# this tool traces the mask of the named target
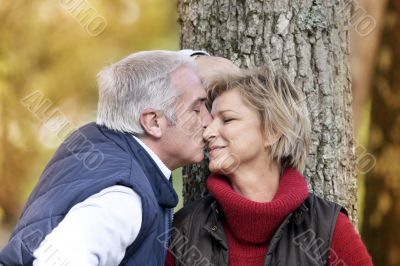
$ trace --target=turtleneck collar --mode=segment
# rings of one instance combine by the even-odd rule
[[[207,181],[207,188],[222,207],[225,218],[225,230],[230,232],[237,241],[250,244],[264,244],[269,241],[277,228],[288,214],[292,212],[300,206],[308,196],[308,190],[306,182],[304,178],[299,172],[294,169],[289,168],[285,170],[280,178],[278,191],[271,202],[262,203],[249,200],[238,193],[234,191],[228,178],[224,176],[215,174],[211,175]]]

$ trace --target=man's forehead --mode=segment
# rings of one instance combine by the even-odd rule
[[[174,87],[178,90],[178,94],[184,97],[189,96],[193,102],[197,100],[197,99],[201,99],[206,97],[205,89],[199,77],[195,71],[189,67],[181,67],[172,73],[171,78],[171,82]]]
[[[194,69],[188,66],[182,66],[178,68],[171,73],[171,81],[174,83],[178,83],[178,84],[182,82],[200,82],[200,79],[198,75]]]

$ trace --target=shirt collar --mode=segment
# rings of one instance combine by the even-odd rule
[[[143,148],[149,155],[154,161],[157,165],[166,178],[169,180],[172,172],[161,160],[147,145],[138,138],[135,136],[133,136],[133,137]]]

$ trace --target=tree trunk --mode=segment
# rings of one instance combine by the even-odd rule
[[[265,64],[284,67],[294,82],[305,93],[312,126],[312,139],[307,167],[304,173],[312,190],[319,195],[342,204],[348,211],[353,222],[357,222],[356,180],[355,161],[351,106],[351,97],[350,72],[348,63],[351,8],[350,1],[316,0],[289,1],[285,0],[180,0],[178,4],[181,39],[180,44],[182,48],[204,49],[212,54],[228,58],[241,67],[258,66]],[[207,174],[203,171],[205,162],[201,166],[195,165],[184,169],[184,191],[185,203],[201,196],[204,189],[202,181]]]
[[[400,229],[399,225],[400,217],[400,181],[399,177],[400,171],[400,58],[400,2],[396,0],[390,0],[385,16],[385,22],[381,47],[375,74],[372,101],[371,124],[369,142],[369,150],[375,156],[376,164],[372,171],[367,174],[365,182],[365,205],[362,232],[364,238],[374,260],[375,265],[389,266],[400,265]]]

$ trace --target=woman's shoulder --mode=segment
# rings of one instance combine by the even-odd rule
[[[206,219],[212,211],[213,207],[216,203],[215,199],[211,196],[209,195],[204,198],[191,202],[187,204],[174,215],[174,226],[181,226],[183,223],[187,222],[193,218],[194,218],[199,222]]]
[[[310,192],[307,198],[303,204],[307,207],[310,208],[318,208],[318,209],[327,211],[328,210],[337,210],[338,214],[340,212],[346,214],[344,215],[348,215],[347,211],[344,207],[339,204],[329,200],[321,197],[311,192]]]

